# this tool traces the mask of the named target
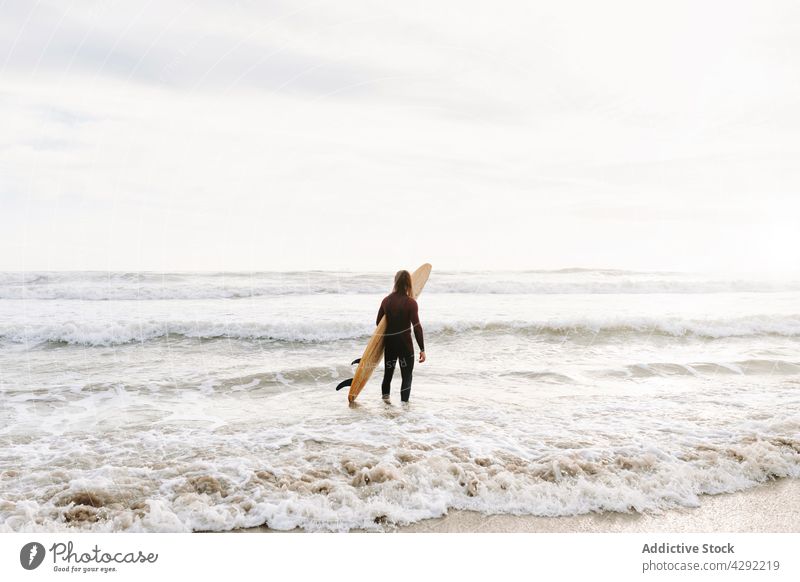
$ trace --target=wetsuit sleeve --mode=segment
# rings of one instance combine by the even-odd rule
[[[385,311],[384,306],[386,300],[384,299],[381,304],[376,318],[376,326],[379,325],[381,318],[385,315]]]
[[[421,324],[419,320],[418,311],[418,304],[413,299],[411,302],[411,322],[413,327],[414,333],[417,343],[419,346],[420,351],[425,351],[424,345],[423,330]]]

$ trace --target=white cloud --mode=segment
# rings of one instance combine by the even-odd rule
[[[5,211],[0,218],[1,268],[225,269],[378,268],[427,260],[452,268],[603,266],[664,269],[788,270],[800,266],[798,217],[800,80],[796,9],[792,3],[561,3],[544,7],[527,4],[323,2],[311,3],[78,2],[73,5],[8,1],[0,11],[0,58],[5,58],[0,89],[0,193]]]

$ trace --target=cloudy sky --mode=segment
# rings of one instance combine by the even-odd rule
[[[429,261],[439,268],[556,268],[570,266],[783,273],[800,270],[800,5],[792,1],[551,2],[391,1],[40,1],[0,0],[0,269],[259,270],[286,269],[393,269]]]

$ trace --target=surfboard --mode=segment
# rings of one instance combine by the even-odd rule
[[[336,387],[337,391],[346,386],[350,386],[348,397],[349,403],[353,403],[370,378],[374,371],[381,363],[384,350],[384,337],[387,324],[385,315],[378,324],[361,357],[353,361],[352,364],[358,363],[354,377],[342,382]],[[413,292],[415,300],[419,297],[430,275],[432,267],[429,263],[425,263],[411,274]]]

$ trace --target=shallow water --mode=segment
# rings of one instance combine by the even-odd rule
[[[564,270],[492,273],[434,273],[419,303],[429,361],[416,367],[410,406],[396,402],[388,407],[379,400],[379,379],[373,378],[352,409],[334,385],[354,372],[348,362],[359,356],[372,329],[378,304],[391,282],[385,275],[322,272],[181,274],[93,273],[3,273],[0,281],[0,530],[188,531],[257,526],[319,530],[378,529],[440,515],[452,508],[535,515],[570,515],[594,511],[645,511],[698,504],[698,494],[737,491],[776,477],[800,475],[800,283],[732,280],[684,274]]]

